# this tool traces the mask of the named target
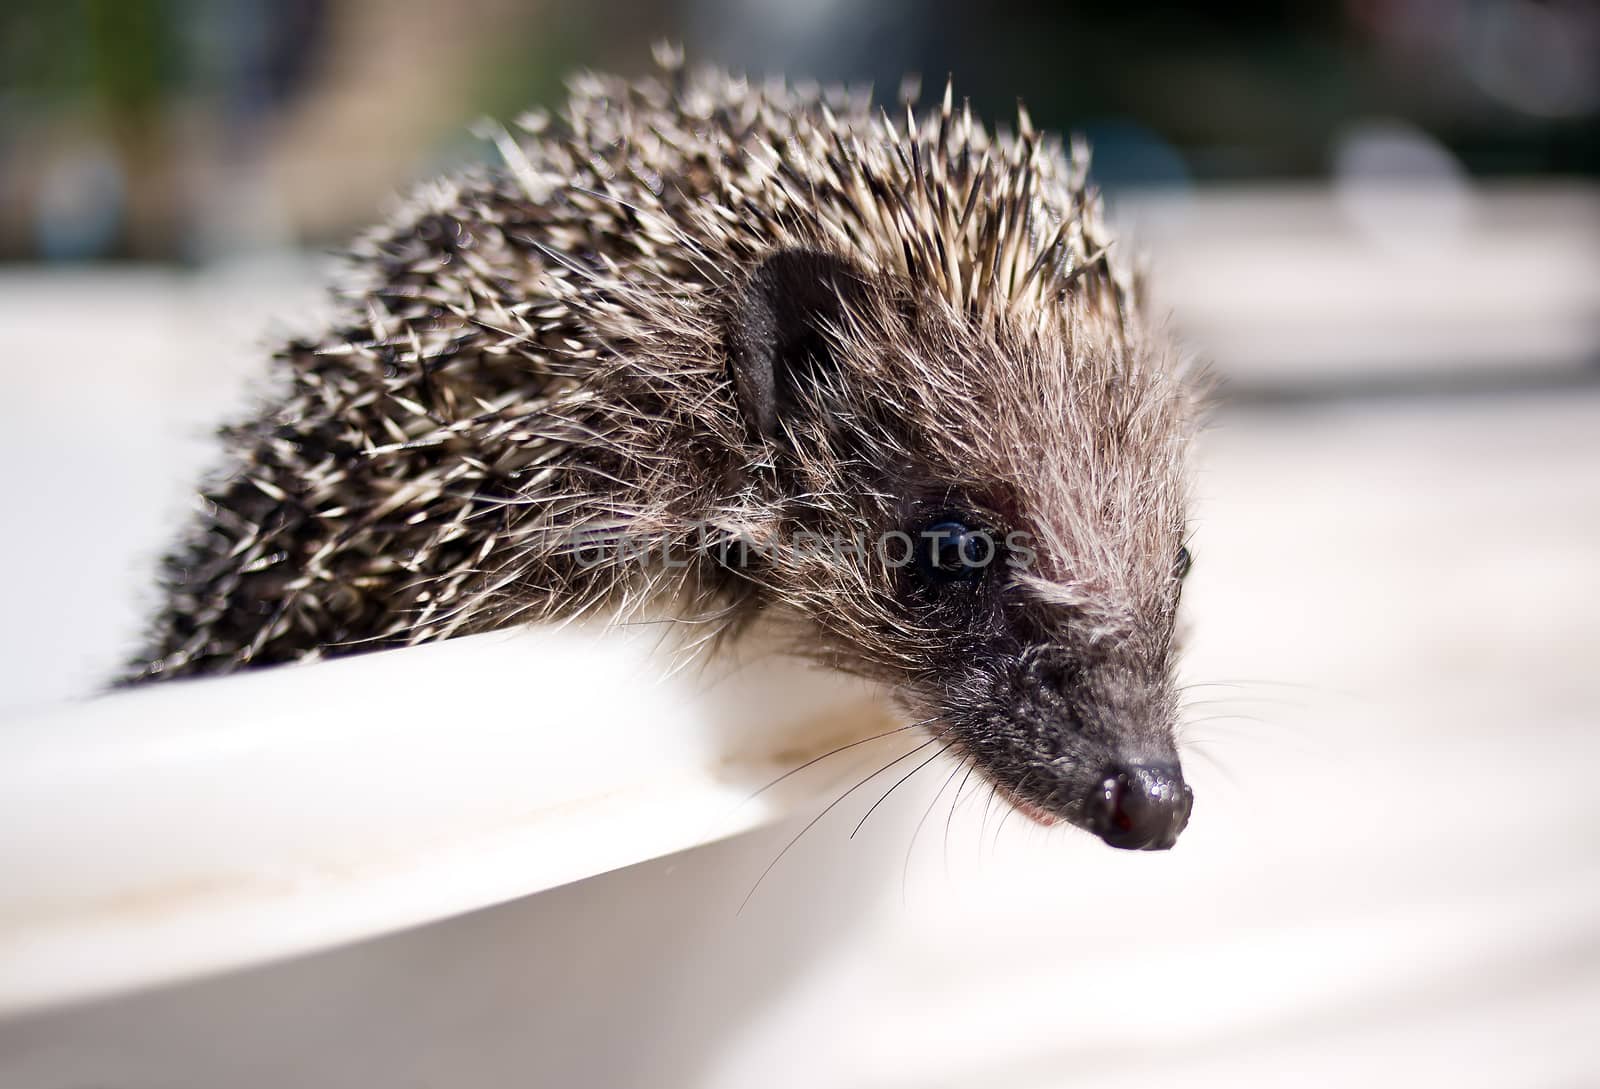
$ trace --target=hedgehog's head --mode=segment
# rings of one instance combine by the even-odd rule
[[[1036,308],[959,306],[918,286],[815,251],[786,250],[768,258],[734,296],[726,324],[731,375],[750,435],[756,512],[780,547],[761,550],[742,569],[768,601],[804,619],[807,652],[892,684],[905,706],[1021,809],[1040,820],[1072,822],[1120,848],[1170,848],[1188,820],[1192,796],[1181,775],[1175,737],[1174,632],[1181,580],[1186,572],[1184,454],[1190,432],[1188,395],[1141,333],[1091,288]]]

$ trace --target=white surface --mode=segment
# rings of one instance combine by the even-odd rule
[[[285,260],[236,264],[191,275],[147,268],[124,271],[16,270],[0,276],[0,331],[8,351],[0,364],[13,395],[0,399],[0,448],[7,471],[0,473],[0,503],[5,529],[0,555],[10,573],[5,623],[0,625],[0,712],[43,706],[97,689],[132,653],[135,636],[155,598],[152,589],[156,560],[186,523],[196,476],[216,456],[212,436],[218,421],[237,415],[248,402],[248,381],[261,372],[275,329],[298,328],[321,306],[320,262]]]
[[[1458,380],[1493,372],[1570,371],[1600,365],[1600,195],[1592,186],[1547,184],[1473,188],[1375,185],[1368,183],[1329,193],[1315,188],[1238,188],[1128,204],[1119,213],[1134,226],[1133,240],[1153,253],[1155,305],[1171,308],[1176,328],[1218,366],[1219,373],[1239,382],[1292,390],[1309,382],[1403,380],[1419,375]]]
[[[167,683],[9,722],[0,727],[0,1001],[0,1014],[206,973],[368,937],[480,908],[718,839],[770,821],[836,783],[824,776],[799,777],[751,797],[796,762],[894,726],[864,688],[782,659],[675,670],[658,628],[601,635],[570,629],[463,638],[446,644],[198,682]]]

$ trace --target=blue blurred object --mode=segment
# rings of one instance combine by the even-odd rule
[[[75,260],[102,257],[111,253],[117,245],[126,216],[126,180],[122,167],[110,146],[94,142],[60,158],[46,168],[33,209],[34,241],[40,256],[47,260]]]
[[[1133,189],[1183,192],[1193,187],[1192,174],[1182,152],[1153,129],[1133,121],[1121,119],[1104,119],[1073,126],[1088,140],[1092,150],[1091,179],[1109,194]]]

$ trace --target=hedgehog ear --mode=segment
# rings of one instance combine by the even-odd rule
[[[867,280],[859,268],[845,259],[816,250],[794,248],[779,250],[762,260],[736,293],[727,320],[726,333],[729,362],[737,403],[752,434],[772,440],[782,434],[782,420],[805,403],[800,392],[826,379],[833,368],[826,330],[840,321],[844,307],[864,290]]]

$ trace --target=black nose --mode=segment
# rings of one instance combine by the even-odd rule
[[[1111,847],[1139,850],[1163,850],[1172,847],[1189,820],[1193,797],[1176,764],[1134,764],[1123,768],[1108,769],[1097,791],[1089,800],[1088,812],[1090,828]]]

